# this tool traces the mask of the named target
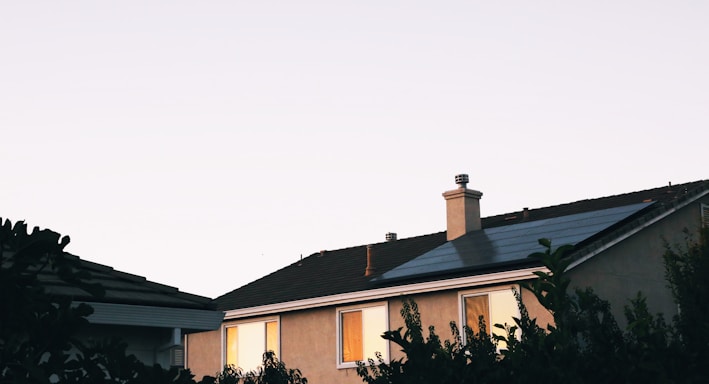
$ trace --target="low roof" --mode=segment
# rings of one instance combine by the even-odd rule
[[[566,231],[567,241],[553,242],[558,245],[571,243],[576,245],[577,254],[582,254],[587,245],[606,240],[610,236],[619,236],[619,230],[626,231],[639,225],[640,217],[654,216],[709,189],[709,180],[703,180],[684,184],[672,185],[640,191],[482,218],[482,231],[471,232],[451,242],[446,241],[446,232],[442,232],[374,244],[371,247],[377,261],[375,274],[365,277],[367,262],[367,245],[316,253],[215,299],[219,310],[232,310],[361,291],[376,288],[406,284],[412,282],[431,281],[495,271],[502,271],[528,267],[537,263],[525,257],[534,250],[532,243],[536,244],[536,240]],[[514,242],[507,241],[509,233],[523,240]],[[487,252],[475,253],[470,250],[486,248]]]
[[[149,281],[144,277],[116,270],[108,266],[88,261],[66,252],[65,257],[77,262],[76,268],[90,273],[90,278],[85,281],[89,283],[99,283],[105,290],[105,294],[97,297],[84,290],[61,279],[52,270],[44,270],[38,277],[47,293],[71,298],[75,301],[79,301],[134,305],[188,309],[215,309],[215,305],[212,299],[180,291],[177,288]]]

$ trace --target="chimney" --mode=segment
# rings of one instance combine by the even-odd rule
[[[376,271],[376,268],[374,264],[375,260],[374,259],[373,245],[367,245],[367,264],[365,272],[365,276],[369,276],[373,275]]]
[[[388,232],[387,234],[386,232],[385,238],[387,242],[396,241],[397,239],[397,234],[392,232]]]
[[[466,188],[469,179],[467,174],[460,174],[455,176],[455,180],[459,187],[457,189],[444,192],[443,195],[446,201],[447,223],[447,240],[452,240],[461,236],[468,232],[481,229],[480,206],[479,201],[482,196],[481,192]]]

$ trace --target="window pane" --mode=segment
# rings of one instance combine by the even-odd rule
[[[465,311],[465,317],[466,325],[476,334],[480,332],[479,323],[479,316],[483,316],[488,333],[491,328],[490,319],[490,311],[488,295],[478,295],[476,296],[470,296],[464,297]]]
[[[520,317],[519,308],[515,297],[511,289],[507,290],[490,292],[491,324],[502,324],[515,325],[513,317]],[[491,328],[494,334],[505,335],[504,331],[498,328]],[[500,343],[499,348],[504,348],[507,346]]]
[[[375,358],[375,352],[380,352],[385,360],[388,360],[387,349],[387,341],[380,336],[387,330],[386,315],[386,307],[382,306],[378,307],[370,307],[363,310],[362,313],[363,318],[362,321],[364,329],[363,352],[363,358],[361,359]]]
[[[226,365],[238,365],[238,327],[230,327],[226,329]]]
[[[273,351],[277,358],[279,354],[278,345],[278,331],[277,322],[271,321],[266,323],[266,351]]]
[[[354,311],[352,312],[346,312],[341,314],[342,334],[342,338],[341,343],[342,349],[341,353],[343,362],[353,362],[363,360],[363,342],[362,338],[363,334],[362,325],[362,311]]]
[[[247,371],[253,370],[262,364],[262,356],[265,351],[266,346],[265,339],[265,327],[263,322],[250,323],[240,324],[238,328],[238,349],[239,353],[238,358],[238,366]]]

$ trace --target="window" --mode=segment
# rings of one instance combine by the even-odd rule
[[[377,360],[374,352],[380,352],[384,359],[388,361],[388,342],[380,336],[388,329],[387,304],[375,304],[364,307],[338,309],[337,314],[338,346],[338,368],[356,367],[356,361],[365,361],[370,358]]]
[[[705,228],[709,228],[709,205],[705,204],[701,204],[701,219],[702,227]]]
[[[251,322],[237,323],[233,325],[226,325],[224,328],[224,338],[225,346],[224,351],[225,359],[225,364],[238,366],[245,371],[253,370],[262,364],[263,353],[267,351],[273,351],[277,357],[279,353],[278,330],[278,324],[277,319],[267,319],[269,320]]]
[[[485,321],[485,325],[488,333],[498,335],[507,335],[504,330],[494,327],[494,324],[502,324],[515,325],[513,318],[520,316],[516,298],[512,289],[519,291],[518,287],[514,286],[504,286],[484,291],[472,291],[460,293],[461,319],[461,323],[467,325],[476,334],[479,330],[479,317],[482,316]],[[499,348],[504,348],[504,345],[498,345]]]

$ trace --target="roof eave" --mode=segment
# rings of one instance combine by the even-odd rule
[[[229,310],[225,311],[224,320],[228,320],[249,317],[270,315],[292,311],[307,309],[341,305],[372,300],[379,300],[399,296],[446,290],[463,288],[531,279],[536,277],[535,272],[548,271],[545,267],[534,267],[521,269],[470,276],[394,286],[312,298],[259,306]]]
[[[223,311],[211,310],[176,308],[123,304],[91,302],[77,302],[73,304],[84,303],[90,305],[95,311],[87,317],[89,323],[94,324],[138,326],[169,328],[181,328],[186,330],[201,331],[218,329],[222,321],[224,315]]]
[[[683,201],[677,203],[656,215],[643,220],[646,216],[642,216],[638,219],[640,224],[634,226],[623,232],[619,235],[599,245],[590,244],[582,248],[577,251],[574,259],[566,269],[570,270],[610,248],[635,234],[659,221],[705,196],[709,194],[709,190],[705,190],[695,195],[690,197]]]

